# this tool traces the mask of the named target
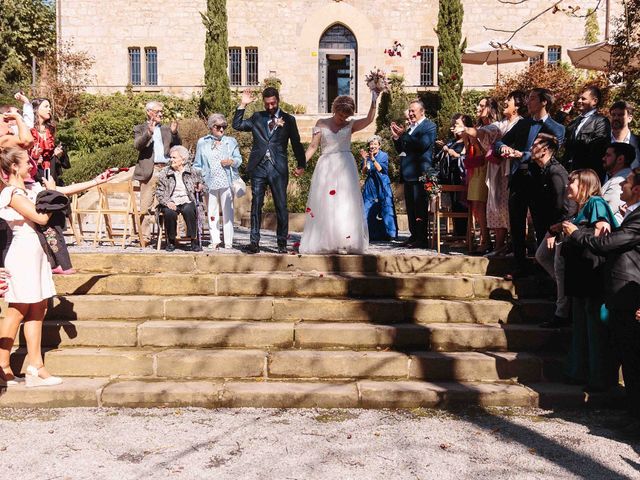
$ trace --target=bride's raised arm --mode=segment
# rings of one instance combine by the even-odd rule
[[[377,100],[379,93],[373,90],[372,91],[372,98],[370,108],[366,118],[358,119],[353,122],[352,132],[356,132],[361,130],[365,128],[372,123],[375,118],[377,107],[376,109]]]
[[[312,131],[312,139],[305,153],[306,162],[308,162],[313,156],[317,150],[320,143],[321,137],[320,121],[318,121],[314,127]]]

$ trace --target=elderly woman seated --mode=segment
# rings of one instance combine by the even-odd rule
[[[177,217],[179,213],[183,215],[187,228],[187,236],[191,238],[191,251],[202,251],[201,247],[197,240],[197,213],[195,201],[196,192],[201,192],[203,180],[200,172],[188,163],[189,151],[183,146],[173,146],[170,151],[170,164],[161,171],[158,177],[156,196],[158,203],[158,209],[163,213],[167,239],[166,250],[174,252],[177,227]]]

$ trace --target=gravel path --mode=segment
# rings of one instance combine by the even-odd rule
[[[622,434],[620,430],[629,424],[622,411],[554,412],[535,410],[505,410],[449,412],[419,409],[410,411],[229,409],[78,409],[0,410],[0,470],[10,479],[146,479],[151,478],[206,479],[270,478],[279,479],[375,479],[459,479],[464,478],[539,479],[580,478],[601,479],[640,479],[640,442]]]

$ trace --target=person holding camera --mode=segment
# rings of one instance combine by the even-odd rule
[[[362,165],[362,172],[366,177],[363,189],[364,215],[367,220],[370,241],[395,239],[397,235],[397,223],[391,183],[388,170],[389,162],[388,154],[381,150],[381,136],[375,135],[368,140],[368,150],[361,149],[360,154],[363,160]]]

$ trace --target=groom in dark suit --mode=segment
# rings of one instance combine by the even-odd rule
[[[286,253],[288,230],[287,190],[288,180],[288,161],[287,148],[290,141],[297,163],[297,167],[292,174],[297,177],[303,174],[306,165],[305,152],[301,142],[295,118],[279,109],[279,91],[272,87],[268,87],[262,93],[265,110],[255,113],[248,119],[243,119],[246,105],[253,101],[253,93],[248,90],[243,93],[240,105],[234,115],[232,126],[235,130],[249,132],[253,134],[253,143],[247,168],[251,178],[252,197],[250,242],[245,251],[252,254],[259,253],[260,229],[266,185],[270,187],[276,210],[277,222],[277,244],[279,253]]]
[[[396,150],[401,156],[400,170],[404,188],[405,203],[411,237],[402,244],[410,248],[427,248],[428,203],[428,199],[423,183],[418,180],[423,173],[432,173],[433,148],[436,137],[436,125],[425,117],[425,107],[421,101],[417,100],[410,103],[408,111],[409,124],[407,128],[398,125],[394,122],[391,123],[391,132]]]
[[[605,282],[606,305],[609,311],[609,323],[611,327],[616,348],[622,362],[623,374],[631,412],[640,421],[640,204],[640,168],[635,168],[621,184],[622,191],[619,198],[627,204],[626,214],[620,227],[608,234],[596,237],[585,231],[581,231],[570,222],[563,222],[564,232],[569,235],[567,241],[574,242],[598,255],[606,256],[605,270],[606,274]]]

